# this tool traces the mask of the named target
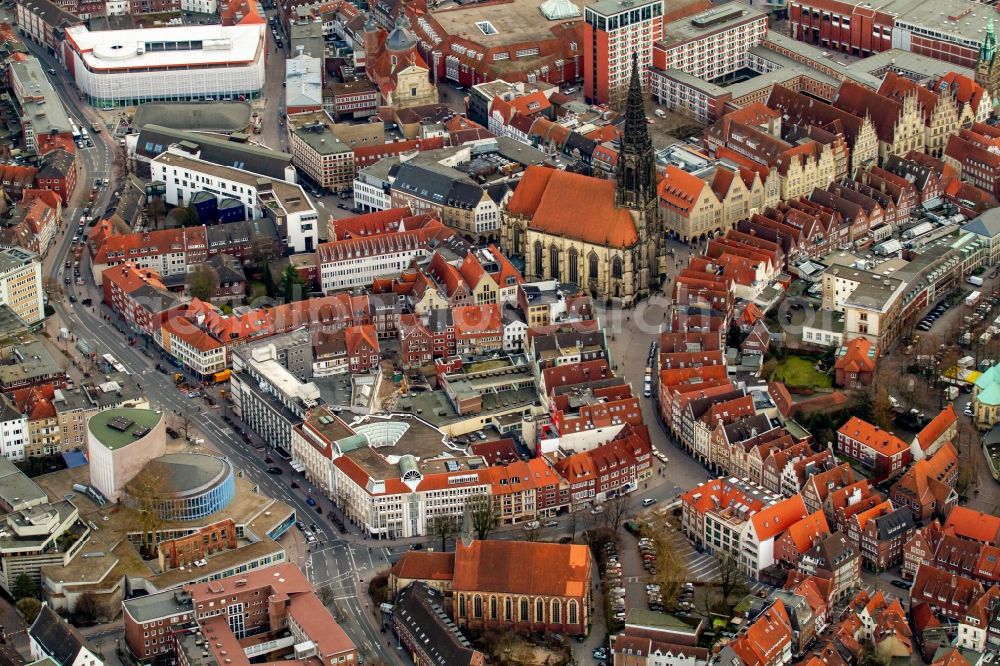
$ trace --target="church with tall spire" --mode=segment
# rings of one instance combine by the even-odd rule
[[[633,57],[632,69],[621,137],[618,142],[619,155],[615,181],[534,165],[526,170],[502,213],[501,248],[509,256],[523,259],[525,278],[532,281],[554,279],[590,293],[594,298],[627,306],[647,297],[659,288],[666,271],[666,250],[657,205],[657,179],[654,149],[650,138],[637,59]]]
[[[624,128],[618,144],[619,152],[616,180],[616,206],[638,212],[637,223],[640,247],[647,256],[640,263],[646,272],[640,277],[652,291],[657,288],[665,271],[665,257],[657,203],[657,187],[655,153],[649,134],[637,54],[632,53],[632,68],[627,96]]]

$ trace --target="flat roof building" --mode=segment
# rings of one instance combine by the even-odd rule
[[[93,486],[107,499],[114,502],[121,498],[126,485],[145,467],[148,462],[165,454],[166,446],[165,418],[158,410],[122,408],[106,410],[96,414],[87,422],[88,438],[88,449],[90,457],[90,479]]]
[[[213,101],[257,98],[263,86],[266,48],[265,25],[245,24],[232,26],[212,25],[190,25],[111,31],[92,31],[81,25],[67,28],[62,54],[79,90],[91,104],[99,106],[133,105],[146,101],[195,100]]]

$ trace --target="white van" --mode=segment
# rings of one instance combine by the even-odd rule
[[[666,117],[666,113],[661,109],[657,107],[654,112],[655,115],[660,118],[664,118]]]

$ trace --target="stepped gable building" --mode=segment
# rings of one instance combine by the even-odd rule
[[[643,106],[643,97],[637,61],[634,56],[623,132],[620,141],[616,182],[537,166],[528,167],[503,212],[502,248],[507,255],[524,258],[526,280],[554,279],[586,288],[594,297],[629,304],[647,296],[660,284],[667,263],[657,208],[655,159]]]

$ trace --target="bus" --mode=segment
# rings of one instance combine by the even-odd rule
[[[82,140],[81,129],[71,120],[72,136],[74,141],[77,142]]]

